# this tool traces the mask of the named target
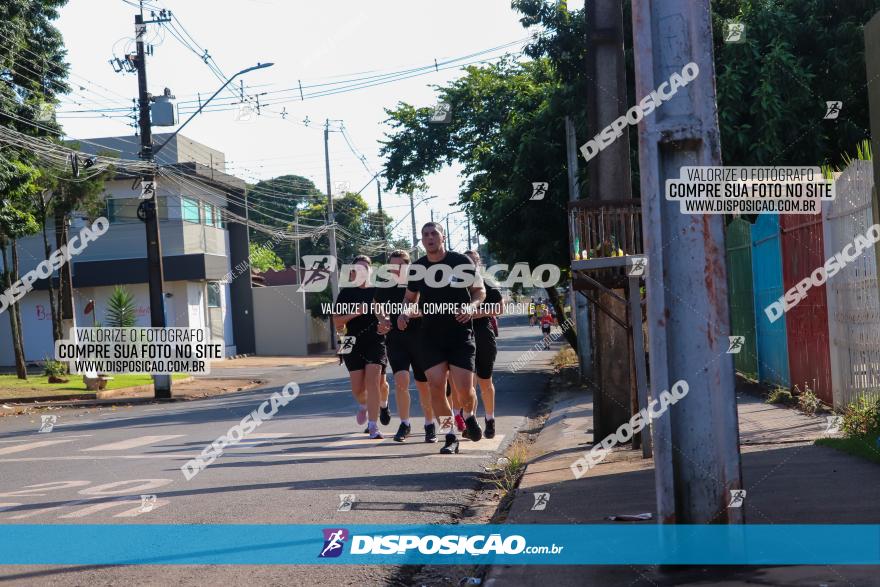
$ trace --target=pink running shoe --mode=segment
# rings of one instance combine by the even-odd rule
[[[466,427],[465,422],[463,417],[460,413],[456,413],[454,418],[456,427],[459,432],[464,431]]]
[[[358,425],[364,425],[367,421],[367,412],[366,408],[359,408],[356,414],[356,420]]]

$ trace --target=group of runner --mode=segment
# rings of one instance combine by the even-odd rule
[[[424,266],[424,275],[451,275],[445,284],[416,277],[410,272],[411,258],[405,250],[394,250],[388,258],[398,282],[398,287],[370,287],[371,260],[361,254],[352,261],[362,273],[359,286],[340,289],[335,306],[356,309],[351,313],[334,315],[334,327],[354,340],[351,350],[342,356],[350,377],[352,392],[359,406],[356,416],[358,425],[368,424],[366,431],[372,439],[384,438],[378,424],[387,425],[392,421],[388,404],[390,390],[384,376],[389,365],[394,379],[397,406],[401,423],[393,440],[403,442],[412,432],[408,373],[412,369],[424,418],[424,442],[437,442],[438,428],[445,441],[441,454],[459,453],[458,431],[466,438],[474,442],[495,436],[495,390],[491,377],[496,357],[497,316],[501,311],[502,296],[497,287],[484,281],[479,273],[480,259],[478,252],[468,250],[464,255],[447,249],[441,224],[430,222],[421,227],[422,243],[427,254],[413,263]],[[476,385],[480,388],[485,414],[485,427],[481,428],[476,418],[477,404]],[[451,308],[449,312],[421,312],[427,308]],[[470,278],[465,287],[462,275]]]

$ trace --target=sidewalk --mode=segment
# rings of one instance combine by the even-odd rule
[[[811,443],[824,435],[825,417],[808,417],[794,410],[768,404],[737,389],[743,480],[747,495],[744,505],[747,524],[863,524],[880,522],[880,465]],[[622,524],[604,519],[613,514],[652,513],[656,519],[653,462],[627,446],[615,450],[601,464],[576,481],[569,466],[592,446],[592,398],[586,391],[566,392],[558,396],[550,416],[530,452],[530,460],[505,523],[528,524]],[[762,567],[661,569],[655,566],[546,566],[539,573],[534,566],[495,566],[488,571],[486,585],[545,586],[549,579],[555,587],[588,585],[632,587],[670,585],[877,585],[877,568],[821,565],[813,567]],[[549,503],[544,511],[531,511],[535,492],[549,492]],[[822,545],[804,545],[821,551]]]

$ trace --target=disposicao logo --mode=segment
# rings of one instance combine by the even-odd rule
[[[344,543],[349,536],[348,530],[340,528],[323,529],[324,539],[324,544],[318,558],[333,558],[338,557],[342,554]]]

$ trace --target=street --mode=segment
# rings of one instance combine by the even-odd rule
[[[269,387],[199,401],[131,406],[100,410],[66,409],[51,412],[59,417],[51,433],[38,433],[41,418],[27,415],[0,419],[0,522],[39,524],[322,524],[335,525],[381,523],[423,524],[451,523],[469,501],[478,484],[477,477],[513,437],[544,389],[547,365],[555,350],[539,352],[527,368],[512,374],[504,368],[539,340],[538,328],[530,328],[522,317],[502,320],[497,373],[497,436],[474,443],[463,441],[460,455],[438,455],[439,444],[422,443],[422,417],[412,416],[414,435],[403,444],[390,439],[398,423],[391,393],[393,418],[384,441],[369,441],[353,420],[356,408],[343,367],[335,365],[312,369],[268,368],[260,375],[270,381]],[[226,584],[345,585],[385,585],[397,571],[394,567],[320,567],[320,576],[310,567],[192,566],[142,566],[138,567],[2,567],[0,582],[11,584],[97,585],[114,583],[197,585],[220,581]],[[265,423],[188,482],[179,468],[290,380],[300,385],[300,395]],[[340,494],[355,494],[351,511],[339,512]],[[232,376],[234,370],[217,366],[212,376]],[[157,495],[151,506],[143,507],[142,495]]]

